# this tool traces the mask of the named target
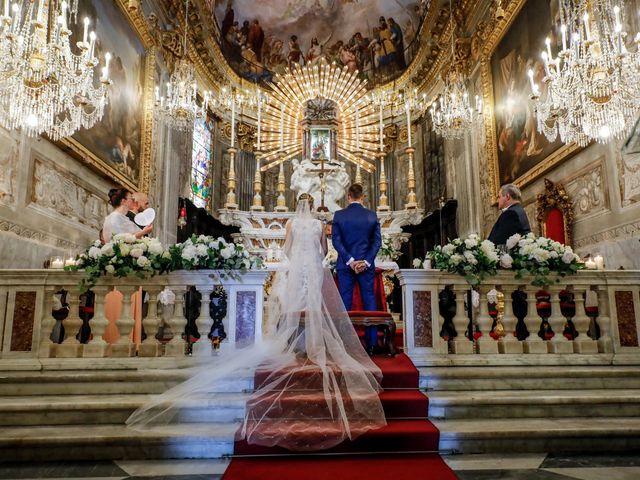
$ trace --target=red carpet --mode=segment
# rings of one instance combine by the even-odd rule
[[[352,441],[346,441],[333,448],[319,452],[328,455],[308,456],[277,447],[265,447],[257,445],[250,445],[245,441],[236,441],[234,449],[234,455],[266,455],[261,458],[234,458],[223,476],[224,480],[257,479],[265,480],[274,479],[282,480],[303,478],[311,480],[327,479],[336,480],[342,478],[370,480],[391,478],[398,480],[419,478],[444,480],[455,479],[455,475],[437,454],[429,453],[405,454],[401,452],[433,452],[438,450],[439,440],[439,430],[427,419],[428,409],[428,398],[418,390],[419,373],[407,355],[401,354],[395,357],[377,356],[373,358],[383,373],[382,387],[386,390],[380,394],[388,425],[380,429],[369,431]],[[306,392],[291,398],[291,401],[314,401],[315,392]],[[268,372],[258,369],[255,374],[255,384],[259,385],[266,379]],[[359,452],[398,452],[375,455],[330,455],[332,453],[355,453]],[[322,422],[318,422],[318,433],[322,432]]]

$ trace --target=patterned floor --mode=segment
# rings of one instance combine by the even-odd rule
[[[454,470],[461,480],[566,480],[570,479],[587,480],[640,480],[640,452],[626,454],[558,456],[553,454],[465,455],[443,457]],[[219,480],[229,461],[209,460],[177,460],[175,461],[111,461],[87,462],[0,463],[0,480],[23,479],[123,480],[128,479],[161,480]]]

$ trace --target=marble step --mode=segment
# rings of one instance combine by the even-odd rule
[[[493,418],[497,419],[516,418],[550,418],[593,417],[640,417],[640,390],[627,390],[602,389],[598,390],[508,390],[486,391],[428,391],[429,403],[429,414],[431,418],[454,419]]]
[[[514,452],[549,452],[553,453],[619,451],[630,451],[640,449],[640,418],[617,417],[604,418],[557,418],[549,419],[539,418],[475,419],[431,420],[440,431],[440,450],[455,450],[465,453]]]
[[[66,371],[0,372],[0,397],[5,396],[80,395],[139,394],[154,394],[161,393],[190,377],[191,371],[183,369],[168,369],[166,370],[102,370],[78,371],[70,370]],[[235,378],[221,383],[219,392],[240,392],[253,388],[253,372],[247,372]]]
[[[134,411],[149,401],[150,395],[132,394],[128,395],[80,395],[25,397],[0,397],[0,426],[19,426],[123,424]],[[181,423],[208,423],[235,422],[244,417],[247,394],[237,393],[220,393],[195,397],[180,402],[181,407],[177,411],[177,421]]]
[[[220,458],[233,453],[234,435],[240,425],[237,423],[221,423],[217,424],[182,424],[155,428],[145,431],[134,430],[122,425],[37,426],[3,427],[0,436],[0,461],[54,460],[66,460],[143,459]]]
[[[575,389],[579,390],[594,389],[640,389],[640,366],[605,366],[476,366],[420,367],[420,388],[430,391],[438,390],[478,390],[485,391],[500,390]]]

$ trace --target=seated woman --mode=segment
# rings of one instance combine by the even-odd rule
[[[149,225],[141,229],[126,216],[131,207],[133,202],[132,192],[124,188],[114,188],[109,191],[109,203],[114,209],[104,220],[101,237],[101,241],[105,243],[111,240],[112,236],[125,233],[132,234],[138,239],[153,231],[153,225]],[[105,314],[109,323],[103,335],[104,340],[109,343],[114,343],[120,336],[116,324],[122,309],[122,293],[114,291],[106,295]],[[141,343],[142,329],[141,313],[142,307],[142,293],[138,291],[132,295],[132,312],[135,322],[130,338],[137,346]]]

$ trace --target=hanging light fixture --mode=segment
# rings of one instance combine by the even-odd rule
[[[161,86],[156,86],[155,91],[156,102],[155,107],[156,117],[164,122],[171,128],[181,131],[192,130],[195,119],[205,115],[210,98],[210,92],[204,92],[202,107],[197,104],[197,84],[195,78],[195,66],[188,60],[187,49],[188,9],[189,0],[185,0],[185,19],[183,45],[183,56],[178,60],[167,84],[165,94],[161,93]]]
[[[84,32],[82,40],[75,43],[76,48],[72,50],[71,45],[72,32],[68,28],[68,20],[76,20],[78,0],[56,2],[52,0],[28,0],[12,2],[5,0],[0,21],[0,126],[9,129],[20,129],[29,136],[34,137],[44,133],[55,141],[71,135],[81,128],[90,128],[103,117],[110,81],[108,77],[110,54],[105,54],[105,63],[100,80],[94,82],[94,71],[99,63],[95,55],[96,34],[89,31],[90,19],[83,18]]]
[[[461,65],[455,61],[455,32],[457,27],[453,15],[452,4],[450,0],[449,5],[452,24],[451,45],[451,59],[452,65],[444,80],[444,91],[431,106],[430,111],[435,131],[445,138],[452,139],[460,138],[470,129],[473,122],[475,113],[481,111],[481,101],[476,96],[476,111],[472,108],[467,89],[465,83],[466,79]]]
[[[544,67],[543,89],[537,84],[534,70],[528,70],[532,92],[531,98],[535,101],[538,128],[551,142],[559,138],[566,143],[574,142],[584,147],[593,140],[603,143],[615,138],[620,139],[627,135],[640,113],[640,33],[635,32],[634,47],[627,48],[629,35],[624,26],[624,10],[609,0],[561,0],[560,5],[562,48],[554,59],[550,39],[546,38],[546,49],[541,55]]]

